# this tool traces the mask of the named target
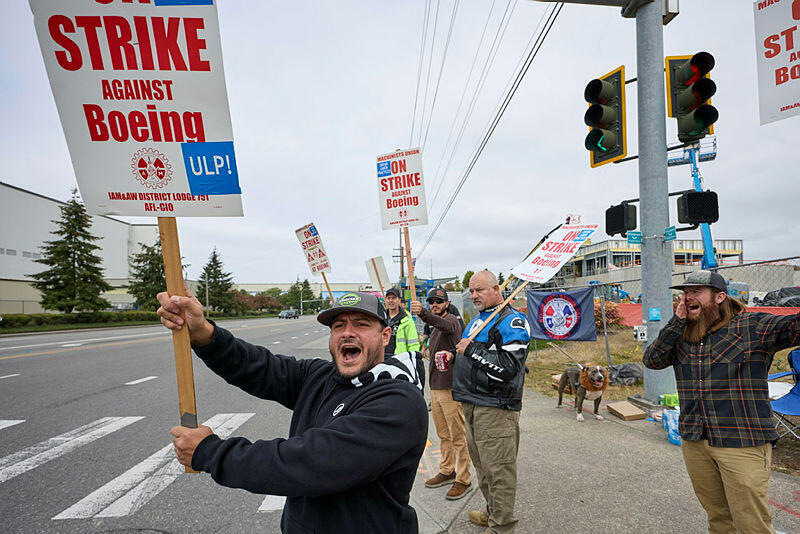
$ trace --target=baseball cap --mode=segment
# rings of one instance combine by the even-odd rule
[[[677,289],[682,290],[687,287],[696,286],[705,286],[717,289],[721,291],[727,291],[727,285],[724,278],[716,272],[705,270],[699,270],[688,275],[682,283],[670,287],[670,289]]]
[[[351,312],[361,312],[374,317],[381,321],[384,325],[388,324],[385,308],[381,304],[376,296],[372,294],[363,292],[351,292],[343,295],[338,299],[333,307],[320,313],[317,317],[318,322],[326,326],[330,326],[334,319],[342,313]]]
[[[401,298],[400,291],[399,289],[392,287],[385,291],[386,296],[387,295],[391,294],[399,298]]]
[[[447,294],[443,289],[439,288],[433,288],[428,291],[427,297],[427,301],[436,298],[440,298],[445,301],[449,301],[449,298]]]

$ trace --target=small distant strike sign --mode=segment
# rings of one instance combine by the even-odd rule
[[[307,261],[312,274],[330,272],[331,270],[329,259],[322,244],[320,236],[314,224],[310,223],[296,230],[295,232]]]
[[[381,218],[383,230],[394,228],[422,225],[427,225],[427,211],[422,169],[421,152],[419,148],[413,148],[383,155],[377,157],[377,175]]]
[[[574,225],[562,225],[559,229],[552,233],[550,237],[527,258],[511,271],[514,276],[529,282],[544,283],[550,280],[570,258],[574,256],[578,249],[586,240],[590,238],[598,227],[595,223],[584,225],[576,224]]]
[[[754,3],[755,30],[759,99],[760,121],[762,125],[800,114],[800,0],[759,0]]]

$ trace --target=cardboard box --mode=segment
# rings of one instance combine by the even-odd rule
[[[626,421],[644,419],[647,417],[647,413],[644,411],[638,408],[629,402],[625,401],[621,401],[608,404],[606,408],[611,413],[621,419]]]

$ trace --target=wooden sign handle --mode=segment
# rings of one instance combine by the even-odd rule
[[[189,428],[194,428],[198,426],[191,350],[188,326],[178,331],[172,331],[173,343],[177,380],[180,420],[180,425]],[[167,292],[171,295],[185,296],[185,292],[176,220],[174,217],[158,217],[158,222],[167,287]],[[185,465],[185,472],[190,473],[198,472]],[[180,316],[186,320],[182,311]]]
[[[325,284],[331,300],[332,305],[335,305],[335,300],[327,279],[325,272],[321,272],[323,280]]]
[[[525,281],[519,285],[503,303],[499,306],[495,310],[481,325],[478,329],[467,338],[470,342],[474,340],[477,336],[491,321],[504,307],[514,299],[519,292],[526,287],[529,282]]]
[[[409,234],[409,230],[407,226],[403,228],[404,240],[405,244],[407,265],[408,279],[408,285],[411,292],[411,300],[417,300],[414,272],[414,267],[411,254],[411,250]]]

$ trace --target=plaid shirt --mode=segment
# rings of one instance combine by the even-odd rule
[[[741,447],[757,446],[777,439],[768,396],[767,377],[775,352],[800,344],[800,315],[778,316],[765,313],[744,313],[735,317],[718,331],[708,334],[700,343],[688,343],[682,337],[687,320],[673,317],[660,332],[658,337],[645,351],[643,362],[649,369],[663,369],[672,365],[675,373],[680,404],[679,430],[683,440],[696,441],[702,439],[704,430],[710,446]]]

